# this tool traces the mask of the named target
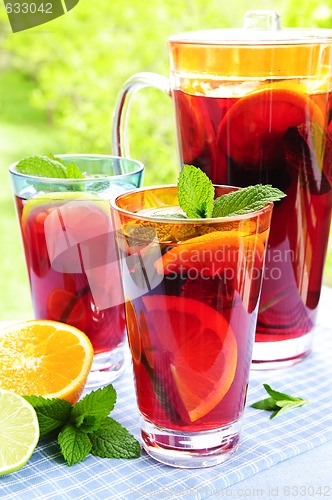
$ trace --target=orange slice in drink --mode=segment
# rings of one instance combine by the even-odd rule
[[[196,106],[195,99],[191,95],[181,91],[177,91],[175,94],[175,99],[177,102],[179,117],[181,124],[179,128],[183,155],[184,164],[192,161],[201,154],[205,144],[205,136],[204,121],[201,116],[199,108]]]
[[[234,161],[248,169],[255,168],[259,163],[279,158],[283,150],[283,135],[289,127],[295,127],[305,122],[315,122],[324,125],[324,117],[320,107],[307,95],[305,87],[299,84],[294,84],[281,82],[279,83],[263,85],[256,90],[239,99],[226,114],[219,125],[218,134],[218,144],[220,149]]]
[[[126,298],[125,307],[126,319],[128,336],[128,340],[133,361],[134,364],[140,362],[142,354],[144,355],[148,363],[152,368],[154,364],[153,351],[149,335],[147,323],[143,312],[140,313],[138,320],[133,303],[129,298]]]
[[[8,326],[0,330],[0,388],[14,392],[21,395],[38,395],[50,398],[58,398],[68,400],[72,405],[78,400],[82,392],[92,363],[94,351],[88,337],[82,332],[74,327],[57,322],[45,320],[32,320]]]
[[[139,363],[141,356],[141,341],[138,321],[134,307],[132,302],[127,296],[125,303],[125,309],[127,328],[128,336],[128,340],[132,357],[134,363]]]
[[[147,311],[147,323],[153,323],[157,332],[157,338],[161,345],[160,349],[170,358],[170,371],[169,375],[173,380],[179,395],[188,414],[189,419],[192,423],[205,416],[218,405],[230,388],[234,378],[237,364],[237,343],[231,327],[221,314],[212,308],[199,301],[185,297],[156,295],[143,297],[143,301]]]
[[[86,327],[87,319],[87,310],[81,298],[75,294],[63,289],[56,289],[51,292],[47,302],[47,307],[48,317],[50,320],[64,322],[84,331]]]
[[[244,261],[247,261],[252,266],[253,264],[261,269],[263,264],[264,246],[260,238],[255,235],[246,235],[236,230],[228,231],[217,231],[205,234],[180,243],[175,246],[155,262],[155,268],[159,274],[169,274],[193,269],[206,276],[213,276],[222,272],[226,269],[236,269],[238,266],[242,268],[246,265]]]

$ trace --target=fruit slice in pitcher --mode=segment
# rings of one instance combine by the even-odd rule
[[[179,117],[179,133],[181,141],[184,163],[190,163],[202,153],[205,145],[205,137],[206,133],[205,129],[207,122],[202,115],[200,108],[197,106],[195,98],[189,94],[182,91],[178,91],[173,95],[177,105]]]
[[[227,321],[216,311],[202,302],[184,297],[155,295],[143,297],[143,301],[148,314],[149,321],[158,332],[152,332],[151,337],[156,337],[161,344],[160,350],[170,357],[169,376],[173,381],[191,422],[198,420],[208,414],[223,398],[228,391],[234,379],[237,363],[237,343],[233,332]]]
[[[279,158],[283,150],[283,135],[289,127],[295,127],[305,122],[316,122],[324,126],[324,117],[320,108],[305,92],[305,88],[301,84],[281,83],[263,85],[256,90],[239,99],[228,111],[219,125],[218,134],[218,144],[220,149],[234,161],[241,164],[248,169],[255,168],[259,163]]]

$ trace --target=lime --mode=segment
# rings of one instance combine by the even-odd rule
[[[64,205],[66,201],[69,203],[75,201],[86,201],[93,205],[93,202],[97,202],[96,206],[102,209],[107,215],[110,212],[109,201],[103,199],[94,193],[78,192],[48,192],[39,194],[32,198],[28,199],[23,208],[22,220],[22,224],[25,224],[28,217],[32,212],[36,216],[41,212],[45,211],[45,213],[50,212],[52,208],[57,208]],[[79,204],[78,209],[83,205]]]
[[[37,416],[33,407],[21,396],[6,390],[0,389],[0,476],[12,473],[22,468],[30,458],[37,445],[39,438],[39,426]]]

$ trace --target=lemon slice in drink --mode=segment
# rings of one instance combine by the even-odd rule
[[[30,458],[36,448],[39,438],[39,426],[37,416],[33,407],[21,396],[6,390],[0,389],[0,476],[12,473],[22,468]]]
[[[42,193],[32,198],[28,199],[23,208],[22,223],[24,225],[31,214],[37,216],[40,212],[45,211],[45,217],[53,208],[57,208],[64,205],[66,202],[69,203],[68,207],[75,207],[75,204],[70,203],[75,201],[80,202],[87,202],[87,206],[98,207],[109,216],[110,210],[109,201],[106,200],[93,193],[79,192],[48,192],[46,193]],[[77,210],[80,210],[82,204],[77,204]]]

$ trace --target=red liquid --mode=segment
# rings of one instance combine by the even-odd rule
[[[238,420],[244,408],[261,281],[264,247],[268,231],[239,240],[237,236],[224,236],[228,233],[221,229],[221,233],[211,233],[219,239],[215,248],[210,233],[204,241],[204,251],[197,249],[195,238],[187,240],[176,248],[178,243],[154,243],[150,245],[142,240],[138,246],[120,236],[123,268],[122,278],[126,302],[128,337],[132,355],[138,405],[143,416],[155,424],[169,429],[193,432],[219,428]],[[142,288],[142,296],[137,297],[133,291],[133,282]],[[143,277],[154,277],[146,290]],[[174,248],[182,251],[176,260],[172,252]],[[269,214],[265,214],[265,229],[268,228]],[[238,257],[238,248],[242,248],[244,258]],[[173,224],[171,229],[173,237],[177,230]],[[249,222],[251,228],[256,229],[256,222]],[[235,243],[228,243],[232,237],[236,239]],[[226,252],[221,256],[214,251]],[[139,234],[137,223],[135,237]],[[159,230],[165,235],[164,226]],[[151,230],[150,226],[142,231]]]
[[[122,343],[126,334],[123,302],[115,249],[114,236],[108,225],[110,217],[105,208],[105,201],[100,202],[104,204],[99,208],[99,202],[72,201],[66,204],[70,209],[62,207],[63,201],[53,202],[29,200],[16,197],[16,205],[19,217],[31,289],[35,318],[60,321],[71,325],[83,331],[90,338],[96,354],[114,349]],[[53,256],[50,257],[46,239],[53,249]],[[27,209],[27,204],[31,203],[31,208]]]
[[[332,205],[332,96],[322,95],[307,97],[286,88],[286,90],[267,90],[258,97],[226,98],[187,94],[179,90],[174,91],[176,114],[183,163],[195,165],[205,171],[214,183],[244,186],[258,183],[271,184],[285,192],[287,197],[274,205],[256,334],[256,341],[283,340],[302,336],[314,327],[321,287],[323,270],[329,234]]]

